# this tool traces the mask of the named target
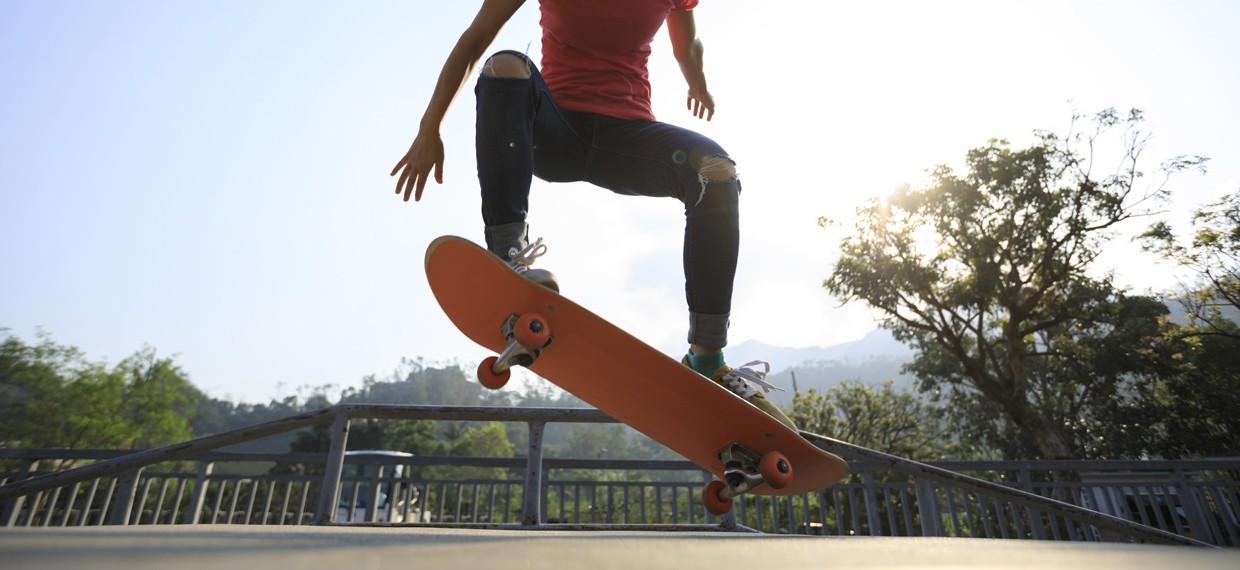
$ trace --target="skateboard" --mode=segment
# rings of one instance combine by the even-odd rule
[[[741,398],[563,296],[523,278],[498,257],[468,240],[448,235],[431,242],[425,256],[425,271],[434,296],[454,325],[471,340],[495,353],[478,366],[479,383],[494,390],[504,386],[514,366],[523,366],[607,414],[660,443],[718,477],[701,490],[703,507],[718,516],[730,511],[733,498],[744,493],[759,495],[793,495],[816,491],[842,480],[849,472],[845,461],[816,447],[795,432]]]

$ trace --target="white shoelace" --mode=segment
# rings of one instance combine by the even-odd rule
[[[541,237],[521,250],[515,247],[510,248],[508,252],[511,267],[519,274],[528,271],[534,260],[546,253],[547,247],[543,244],[543,240]]]
[[[784,390],[766,381],[765,378],[770,369],[770,363],[763,361],[755,360],[733,369],[724,375],[721,380],[727,384],[732,390],[746,400],[758,394],[754,386],[761,387],[765,393],[772,390],[783,391]],[[751,367],[760,365],[764,368],[760,371]]]

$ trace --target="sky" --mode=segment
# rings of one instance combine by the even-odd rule
[[[402,203],[388,174],[410,144],[443,61],[480,4],[460,1],[194,0],[3,0],[0,17],[0,327],[31,343],[39,329],[97,361],[116,362],[146,345],[177,360],[194,384],[213,397],[255,403],[293,395],[303,386],[358,386],[367,375],[388,376],[407,358],[473,364],[488,355],[453,328],[432,298],[421,266],[426,245],[440,234],[482,239],[474,155],[472,79],[457,99],[441,130],[446,147],[445,184],[430,186],[420,203]],[[742,240],[731,327],[732,344],[752,339],[787,347],[828,346],[860,338],[877,327],[878,314],[856,303],[844,305],[821,288],[857,207],[906,183],[917,184],[935,164],[958,164],[968,150],[997,137],[1028,145],[1035,129],[1067,130],[1071,115],[1111,107],[1144,109],[1152,137],[1144,159],[1147,171],[1174,154],[1209,156],[1208,174],[1175,177],[1166,218],[1182,224],[1191,210],[1240,188],[1240,33],[1240,4],[1231,0],[1166,2],[1140,0],[872,2],[703,0],[695,13],[717,114],[708,124],[684,110],[685,88],[662,31],[650,61],[655,113],[661,120],[699,130],[718,141],[736,159],[742,183]],[[617,196],[589,185],[534,183],[530,232],[550,245],[540,264],[556,272],[566,295],[672,356],[684,353],[687,314],[680,263],[684,207],[673,200]],[[1184,277],[1119,238],[1099,265],[1135,291],[1165,291]],[[525,50],[539,60],[538,5],[531,0],[517,12],[491,48]],[[820,229],[820,215],[841,223]]]

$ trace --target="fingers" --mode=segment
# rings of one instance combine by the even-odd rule
[[[403,195],[403,201],[408,202],[411,196],[416,201],[420,201],[428,180],[433,176],[438,185],[443,183],[443,167],[444,157],[442,141],[437,134],[429,135],[420,132],[407,152],[396,164],[392,171],[391,176],[399,175],[396,186],[396,194]]]
[[[395,176],[399,170],[400,175],[396,184],[395,192],[398,196],[403,194],[403,201],[408,202],[412,193],[416,201],[420,199],[425,183],[425,176],[420,175],[418,171],[403,160],[398,165],[390,175]]]
[[[407,164],[408,160],[407,156],[403,156],[396,164],[392,170],[391,173],[392,176],[396,175],[399,170],[406,164]]]
[[[714,108],[713,101],[709,102],[703,101],[691,95],[686,99],[686,108],[690,111],[692,115],[700,119],[704,118],[705,120],[710,121],[714,113]]]
[[[443,161],[437,161],[425,167],[415,167],[406,154],[394,167],[390,176],[399,176],[394,190],[397,195],[403,195],[403,201],[408,202],[412,195],[415,202],[420,201],[426,185],[432,174],[437,184],[443,184]]]
[[[409,165],[407,157],[403,157],[397,164],[390,175],[395,176],[399,172],[400,175],[396,183],[395,192],[398,195],[404,194],[404,201],[408,202],[409,194],[409,184],[411,175],[414,171]]]
[[[398,195],[402,193],[402,187],[405,183],[408,177],[408,172],[404,169],[404,165],[408,163],[406,158],[402,158],[393,169],[390,176],[396,176],[398,172],[400,172],[400,176],[397,181],[395,189],[395,193]]]
[[[418,173],[416,180],[416,191],[414,194],[414,201],[419,202],[422,196],[424,189],[429,177],[427,173]],[[404,199],[407,203],[409,197],[408,192],[407,192]]]

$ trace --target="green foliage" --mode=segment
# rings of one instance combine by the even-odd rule
[[[796,395],[789,415],[801,429],[883,452],[922,461],[958,459],[961,452],[949,427],[943,420],[943,409],[925,401],[909,390],[898,390],[890,380],[878,389],[864,384],[847,381],[822,393],[812,390]]]
[[[431,421],[405,421],[366,419],[355,419],[350,422],[350,426],[346,449],[351,451],[356,450],[379,450],[409,452],[418,455],[435,455],[441,452],[435,423]],[[296,452],[325,452],[329,450],[331,441],[330,424],[320,424],[300,432],[289,445],[288,450]]]
[[[1053,339],[1052,349],[1061,351],[1053,357],[1027,359],[1024,363],[1032,388],[1029,397],[1035,410],[1064,431],[1081,458],[1140,458],[1149,450],[1140,438],[1149,433],[1149,424],[1124,415],[1122,410],[1129,409],[1143,398],[1139,388],[1161,373],[1151,358],[1163,341],[1161,336],[1167,313],[1166,306],[1158,299],[1116,294],[1100,305],[1088,324],[1080,323],[1068,338]],[[951,423],[958,427],[970,448],[983,457],[996,458],[1037,457],[1040,452],[1034,440],[1005,414],[1003,409],[962,381],[957,384],[935,384],[934,400],[945,402],[944,409]],[[948,356],[919,354],[911,368],[926,377],[947,377],[960,374],[960,366]]]
[[[581,424],[562,426],[558,443],[547,445],[545,453],[548,457],[580,459],[681,459],[677,455],[621,424]],[[574,470],[567,473],[556,473],[556,479],[596,481],[647,481],[652,479],[649,474],[637,471],[622,472],[611,470]]]
[[[1094,277],[1088,272],[1116,225],[1137,216],[1149,215],[1156,204],[1167,198],[1166,176],[1205,164],[1200,157],[1177,157],[1162,165],[1160,179],[1146,184],[1137,163],[1147,139],[1139,110],[1123,116],[1109,109],[1095,115],[1093,133],[1038,133],[1038,144],[1017,150],[1001,139],[968,152],[963,175],[944,165],[933,170],[928,188],[902,188],[886,200],[873,200],[860,209],[856,233],[843,239],[840,256],[824,288],[847,301],[862,301],[884,313],[884,326],[920,351],[911,368],[919,375],[923,389],[949,398],[953,407],[965,406],[970,399],[982,399],[1002,412],[996,421],[1012,423],[1024,441],[1020,447],[1045,458],[1075,458],[1089,454],[1073,425],[1101,395],[1117,393],[1127,375],[1139,372],[1114,355],[1144,343],[1112,350],[1111,343],[1135,341],[1131,335],[1113,335],[1116,331],[1149,325],[1124,321],[1129,300],[1106,278]],[[1122,126],[1120,164],[1102,179],[1094,178],[1095,150],[1113,128]]]
[[[505,425],[498,422],[489,422],[480,425],[467,427],[456,436],[441,443],[447,455],[457,457],[476,457],[509,458],[514,457],[514,447],[509,440]],[[506,470],[502,468],[494,468],[467,466],[458,467],[438,467],[431,469],[427,476],[431,478],[498,479],[504,479]]]
[[[1197,281],[1193,288],[1180,299],[1197,334],[1218,335],[1240,344],[1240,336],[1235,334],[1235,323],[1228,313],[1234,317],[1240,309],[1240,190],[1231,195],[1197,210],[1193,216],[1191,237],[1186,244],[1176,237],[1171,226],[1165,222],[1156,222],[1140,238],[1146,250],[1154,252],[1195,273]]]
[[[1240,453],[1240,401],[1234,396],[1240,392],[1240,328],[1235,320],[1240,310],[1240,190],[1196,210],[1187,237],[1179,238],[1167,222],[1155,222],[1139,239],[1147,251],[1152,251],[1193,273],[1195,280],[1178,299],[1189,321],[1183,325],[1166,322],[1160,344],[1147,355],[1155,372],[1135,386],[1141,397],[1114,410],[1117,423],[1142,426],[1129,441],[1149,454],[1166,457],[1234,456]]]
[[[1235,338],[1240,338],[1240,328],[1233,323],[1218,321],[1211,328],[1226,334],[1201,337],[1180,335],[1172,338],[1170,343],[1182,345],[1183,349],[1177,352],[1183,356],[1170,373],[1156,377],[1145,388],[1151,396],[1144,401],[1147,407],[1146,416],[1157,419],[1146,423],[1158,427],[1153,433],[1160,436],[1150,443],[1150,453],[1171,458],[1194,457],[1234,457],[1240,454],[1240,373],[1240,351],[1236,350]]]
[[[5,419],[0,425],[0,445],[7,447],[90,449],[94,448],[137,449],[163,445],[190,439],[190,420],[201,395],[171,358],[157,358],[154,349],[144,348],[109,368],[105,362],[91,362],[76,347],[59,345],[45,334],[39,334],[39,344],[29,346],[15,336],[6,337],[0,347],[0,415]]]
[[[1104,426],[1110,429],[1105,437],[1111,448],[1123,450],[1111,455],[1150,456],[1169,458],[1233,457],[1240,453],[1240,400],[1234,396],[1240,392],[1240,351],[1236,350],[1235,336],[1240,336],[1240,328],[1235,323],[1220,320],[1214,324],[1223,334],[1202,334],[1196,325],[1183,326],[1164,321],[1161,335],[1154,346],[1140,355],[1149,372],[1134,381],[1130,395],[1113,401],[1106,409]]]
[[[510,391],[489,391],[473,380],[472,371],[467,374],[464,368],[456,363],[439,366],[428,365],[421,359],[403,359],[399,368],[386,379],[381,379],[374,375],[364,377],[361,388],[349,388],[342,392],[339,403],[376,403],[442,405],[489,405],[502,406],[511,405],[514,394]]]

